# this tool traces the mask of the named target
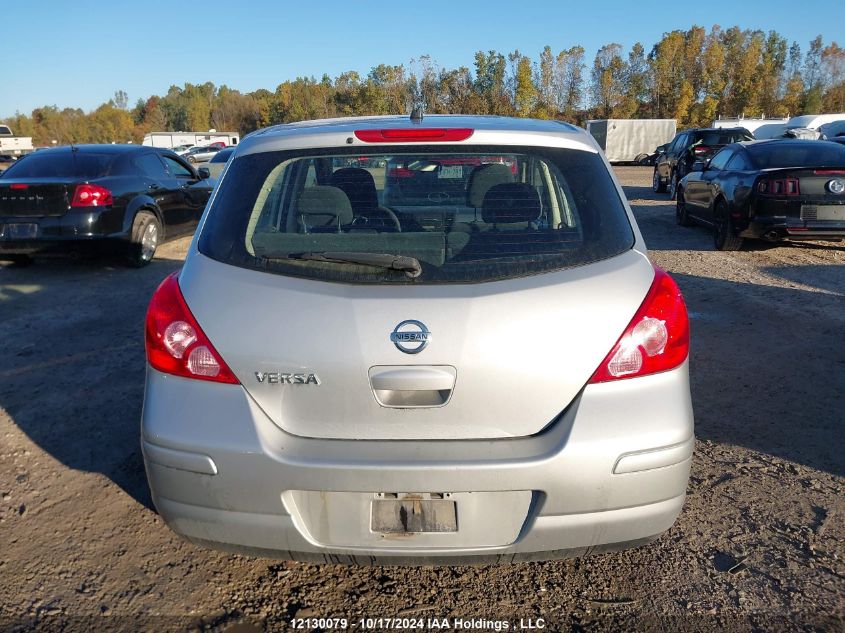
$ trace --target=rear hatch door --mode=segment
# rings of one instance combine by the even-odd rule
[[[180,277],[180,286],[193,315],[249,394],[278,426],[295,435],[322,438],[367,439],[425,439],[494,438],[524,436],[539,432],[574,401],[638,309],[653,280],[653,267],[641,253],[631,250],[605,261],[559,271],[490,283],[405,286],[340,284],[275,275],[223,264],[199,254],[191,257]],[[396,343],[397,326],[410,320],[420,323],[428,332],[425,348],[409,354],[398,349],[402,345],[412,350],[420,345],[419,326],[404,324],[398,331],[413,333]]]

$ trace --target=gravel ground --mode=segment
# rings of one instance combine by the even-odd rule
[[[698,438],[686,508],[675,526],[654,543],[634,550],[573,560],[492,567],[411,568],[319,566],[227,555],[186,544],[169,531],[152,509],[140,457],[138,430],[143,384],[142,321],[148,298],[162,277],[179,267],[188,239],[165,245],[153,265],[138,271],[103,262],[40,261],[30,268],[0,267],[0,630],[52,630],[247,631],[287,629],[293,617],[391,617],[484,619],[474,629],[495,630],[495,620],[507,620],[511,629],[545,624],[546,630],[741,631],[845,630],[845,494],[845,443],[843,401],[845,390],[845,248],[838,244],[787,245],[734,253],[713,252],[710,235],[704,228],[677,228],[670,202],[651,193],[648,168],[617,169],[656,263],[670,271],[683,289],[691,315],[693,340],[691,369]]]

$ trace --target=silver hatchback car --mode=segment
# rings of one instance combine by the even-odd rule
[[[620,549],[648,542],[671,526],[683,507],[694,441],[688,373],[689,330],[685,304],[673,279],[653,265],[621,189],[593,139],[581,129],[559,122],[491,117],[428,116],[421,120],[394,116],[324,120],[277,126],[252,134],[239,145],[216,187],[181,271],[167,278],[152,297],[145,326],[148,365],[141,443],[153,499],[171,529],[196,543],[243,553],[325,562],[427,564],[547,559]]]

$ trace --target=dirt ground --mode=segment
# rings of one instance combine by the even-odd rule
[[[845,631],[845,248],[842,244],[787,245],[734,253],[714,252],[708,230],[676,227],[671,202],[651,192],[649,168],[617,169],[655,262],[673,274],[687,297],[692,329],[691,376],[698,438],[686,506],[677,524],[657,541],[640,549],[573,560],[492,567],[411,568],[319,566],[228,555],[186,544],[168,530],[152,508],[141,461],[138,433],[144,370],[142,326],[146,303],[161,278],[179,267],[188,239],[165,245],[153,265],[138,271],[105,262],[42,261],[29,268],[0,265],[0,630],[49,630],[246,631],[289,629],[292,617],[347,617],[354,624],[359,616],[475,619],[475,629],[495,630],[493,620],[507,620],[510,629],[544,624],[546,630],[741,631]]]

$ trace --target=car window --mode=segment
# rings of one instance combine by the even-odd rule
[[[727,167],[725,168],[735,171],[744,171],[752,169],[750,164],[743,151],[736,151],[732,157],[727,163]]]
[[[589,263],[616,255],[633,247],[633,233],[622,202],[601,157],[592,152],[553,148],[416,146],[411,148],[371,149],[308,150],[254,153],[233,160],[221,185],[200,238],[200,250],[208,256],[230,264],[296,276],[355,283],[411,283],[403,272],[366,266],[296,259],[297,254],[330,252],[389,254],[418,258],[424,271],[413,283],[477,282],[515,277]]]
[[[725,145],[738,142],[753,140],[752,136],[740,130],[707,130],[697,134],[696,142],[705,146],[710,146]]]
[[[233,148],[225,148],[218,152],[217,152],[215,156],[211,158],[210,162],[215,163],[226,162],[232,154],[234,150]]]
[[[62,150],[46,150],[28,155],[25,160],[20,160],[10,166],[4,173],[4,178],[26,178],[69,177],[89,179],[104,177],[112,174],[119,154],[91,152],[80,150],[72,151]]]
[[[133,162],[138,169],[147,176],[155,178],[162,178],[167,176],[164,166],[158,156],[153,153],[147,153],[133,159]]]
[[[686,137],[687,139],[687,134],[684,133],[679,135],[674,142],[671,147],[669,151],[672,152],[677,152],[684,148],[685,142]]]
[[[725,148],[716,153],[710,161],[708,165],[708,169],[717,170],[723,170],[733,154],[733,149]]]
[[[747,150],[757,166],[761,169],[792,167],[796,166],[817,167],[845,167],[845,146],[823,141],[808,141],[780,141],[751,145]]]
[[[175,177],[180,178],[193,178],[193,174],[191,170],[178,161],[171,157],[164,155],[162,158],[170,174]]]

